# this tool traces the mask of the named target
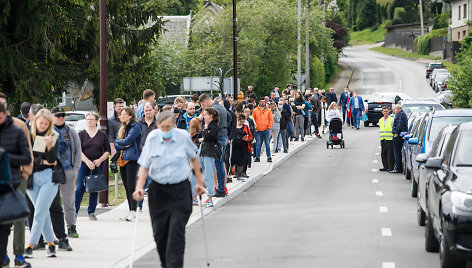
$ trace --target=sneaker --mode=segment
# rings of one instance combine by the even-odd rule
[[[96,215],[94,213],[90,213],[89,216],[89,220],[96,221],[97,219]]]
[[[38,250],[45,249],[46,245],[42,239],[31,249],[34,250]]]
[[[5,254],[4,260],[1,267],[9,267],[10,263],[10,259],[9,259],[8,255]]]
[[[381,171],[383,172],[388,170],[386,168],[382,168],[378,170]]]
[[[254,160],[254,162],[260,162],[260,158],[256,157]]]
[[[214,207],[214,203],[210,200],[209,199],[204,202],[204,207],[208,208],[213,207]]]
[[[148,194],[148,189],[150,188],[148,188],[144,190],[144,196],[147,196]]]
[[[130,212],[130,214],[126,217],[126,221],[130,221],[133,222],[136,218],[136,216],[135,212]]]
[[[17,255],[15,258],[14,263],[15,261],[15,267],[23,268],[27,268],[32,267],[30,263],[26,261],[22,255]]]
[[[272,162],[272,158],[270,156],[267,160],[267,162]]]
[[[216,191],[214,195],[213,196],[213,197],[217,197],[222,198],[226,196],[226,194],[227,193],[223,192]]]
[[[242,177],[238,177],[237,180],[240,181],[245,182],[245,179]]]
[[[193,204],[192,202],[193,206],[198,206],[199,204],[197,199],[193,199]]]
[[[33,248],[31,247],[27,247],[25,250],[25,252],[24,257],[27,258],[33,258]]]
[[[126,221],[127,217],[132,213],[130,212],[125,216],[119,217],[120,220],[125,221]]]
[[[47,248],[47,256],[50,257],[56,257],[56,253],[55,246],[53,245],[49,245]]]
[[[60,239],[58,244],[58,248],[61,250],[68,251],[72,251],[72,249],[69,244],[67,238],[63,238],[65,239]]]
[[[74,238],[78,238],[79,236],[76,229],[76,225],[73,225],[69,227],[68,230],[68,237]]]

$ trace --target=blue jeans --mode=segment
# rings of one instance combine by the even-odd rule
[[[293,125],[292,126],[292,122],[290,119],[288,122],[288,129],[287,127],[288,133],[288,137],[292,137],[294,132]]]
[[[104,168],[103,162],[100,167],[95,169],[91,172],[87,165],[83,162],[82,162],[78,172],[77,181],[77,185],[75,193],[75,201],[76,215],[79,211],[81,202],[83,198],[85,191],[85,176],[93,174],[103,174]],[[89,197],[88,214],[95,213],[95,211],[97,204],[98,192],[89,193]]]
[[[58,185],[52,183],[52,168],[47,169],[33,173],[33,189],[29,189],[26,191],[35,209],[34,214],[33,225],[31,229],[31,237],[30,235],[29,243],[36,245],[39,241],[42,232],[45,242],[53,242],[55,238],[52,226],[49,209],[58,191]]]
[[[202,156],[201,159],[202,163],[203,177],[205,185],[207,189],[209,195],[212,196],[215,194],[214,187],[215,189],[214,180],[215,159],[215,158],[207,156]]]
[[[353,118],[354,126],[355,128],[359,128],[360,126],[360,121],[361,113],[362,113],[361,109],[354,109],[353,112]]]
[[[218,140],[220,144],[222,147],[222,155],[219,159],[215,159],[215,165],[217,173],[218,188],[218,192],[224,193],[225,181],[225,174],[226,172],[224,166],[224,160],[226,148],[228,144],[228,136],[225,134],[223,134],[218,136]]]
[[[256,131],[255,135],[256,141],[256,158],[260,158],[262,144],[264,141],[266,148],[266,154],[269,159],[271,157],[270,146],[270,134],[269,130],[265,130],[263,131]]]

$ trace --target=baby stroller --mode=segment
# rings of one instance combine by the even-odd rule
[[[343,139],[342,126],[342,120],[339,118],[333,118],[329,123],[329,139],[326,143],[327,149],[328,149],[330,145],[332,149],[334,145],[339,145],[341,149],[342,148],[345,148],[345,144]],[[340,134],[340,137],[337,135]]]

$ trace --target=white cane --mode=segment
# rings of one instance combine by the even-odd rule
[[[199,205],[201,213],[201,217],[203,234],[205,250],[205,253],[207,266],[208,268],[210,265],[208,252],[207,239],[205,226],[203,209],[202,204],[202,199],[201,195],[199,195],[199,199],[200,199]],[[131,265],[130,268],[132,268]]]
[[[134,227],[134,231],[132,243],[131,252],[129,268],[132,268],[133,266],[134,255],[135,251],[136,241],[138,226],[139,212],[138,212],[134,215],[136,215]]]
[[[229,165],[227,173],[228,177],[231,173],[232,165],[232,142],[230,142],[229,145]]]

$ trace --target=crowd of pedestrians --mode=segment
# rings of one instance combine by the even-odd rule
[[[213,199],[228,195],[227,184],[234,180],[245,181],[248,169],[265,154],[267,162],[272,162],[272,155],[279,153],[288,153],[290,142],[304,142],[307,134],[321,138],[320,131],[324,134],[325,128],[333,118],[343,118],[344,123],[358,130],[360,115],[364,110],[362,98],[347,88],[338,98],[331,87],[327,93],[321,89],[308,89],[304,92],[295,90],[290,84],[281,92],[278,85],[266,96],[257,96],[252,86],[234,98],[230,96],[212,98],[206,94],[194,95],[189,98],[182,96],[175,98],[174,104],[158,108],[155,102],[156,96],[153,90],[145,90],[141,101],[135,106],[124,107],[125,101],[119,97],[113,101],[113,114],[108,121],[108,134],[98,128],[99,115],[93,111],[86,114],[86,128],[78,133],[65,124],[65,109],[56,106],[50,110],[38,104],[22,103],[19,118],[12,118],[7,109],[7,97],[0,92],[0,147],[6,150],[10,158],[12,183],[15,189],[23,194],[30,204],[31,214],[26,221],[30,231],[29,240],[25,246],[25,220],[20,219],[13,223],[15,267],[32,267],[24,258],[33,258],[33,250],[45,248],[48,257],[56,256],[56,246],[65,251],[72,251],[68,238],[80,238],[76,222],[86,188],[85,182],[87,177],[92,175],[107,176],[106,161],[116,162],[125,189],[129,212],[119,219],[126,221],[134,221],[138,210],[142,209],[142,201],[132,195],[140,186],[137,179],[141,167],[147,169],[143,189],[146,194],[171,191],[167,188],[151,187],[154,183],[165,184],[168,179],[162,171],[158,174],[150,167],[153,162],[163,170],[173,171],[178,166],[173,166],[174,160],[199,159],[198,164],[192,160],[192,168],[201,167],[202,173],[197,172],[190,176],[192,202],[195,207],[199,205],[198,197],[204,184],[209,197],[201,204],[206,207],[214,207]],[[0,224],[0,256],[4,267],[11,263],[6,251],[8,238],[12,224]],[[90,220],[96,221],[97,192],[89,192],[87,213]],[[150,138],[158,145],[160,140],[170,142],[149,149]],[[162,228],[153,226],[156,239],[164,234],[155,234]],[[188,136],[189,144],[184,146],[181,142]],[[181,174],[184,178],[186,170],[179,170],[175,175]],[[396,146],[389,146],[388,152],[395,151]],[[154,216],[162,215],[163,211],[156,211]],[[177,181],[168,180],[167,183],[181,183]],[[66,175],[62,179],[60,170]],[[143,159],[143,155],[150,159]]]

